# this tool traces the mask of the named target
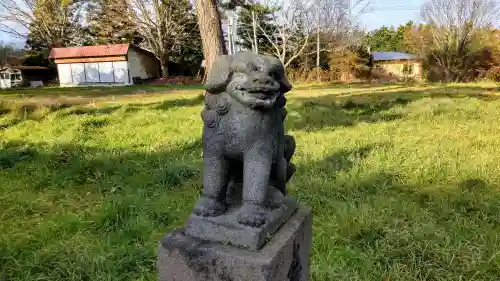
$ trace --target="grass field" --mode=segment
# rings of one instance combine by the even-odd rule
[[[312,207],[314,212],[311,281],[399,280],[459,281],[500,280],[500,88],[494,84],[458,84],[454,85],[351,85],[321,85],[299,86],[289,94],[287,131],[296,138],[298,149],[293,159],[299,169],[290,183],[290,191]],[[185,88],[145,87],[0,91],[0,281],[60,280],[105,281],[156,280],[155,260],[158,242],[165,233],[183,224],[201,190],[201,91],[198,87]]]

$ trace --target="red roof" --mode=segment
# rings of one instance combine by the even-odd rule
[[[98,57],[119,56],[127,54],[130,46],[129,44],[112,44],[114,45],[109,45],[87,46],[79,47],[57,48],[53,48],[50,53],[49,58],[54,59],[72,58],[93,57]]]

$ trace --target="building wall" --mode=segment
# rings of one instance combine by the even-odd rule
[[[3,71],[1,72],[0,73],[0,89],[4,89],[11,88],[11,84],[10,71]]]
[[[57,64],[58,75],[60,86],[71,86],[73,85],[72,78],[71,69],[71,65],[69,64]]]
[[[10,79],[0,79],[0,89],[4,89],[11,88],[11,83]]]
[[[380,70],[388,74],[391,74],[397,77],[408,77],[417,78],[421,77],[421,72],[422,70],[420,62],[412,61],[408,61],[402,60],[404,61],[378,61],[374,63],[375,69]],[[411,73],[405,73],[404,70],[406,65],[412,69]]]
[[[23,86],[23,81],[24,79],[22,73],[19,69],[13,68],[8,68],[0,72],[0,86],[2,89],[4,88],[19,87]]]
[[[125,85],[133,83],[133,77],[139,77],[142,79],[154,78],[159,77],[160,71],[159,61],[147,53],[137,49],[130,47],[126,56],[120,55],[119,56],[74,58],[56,59],[55,61],[57,65],[59,81],[61,86],[80,86],[103,85]]]
[[[103,58],[93,61],[86,58],[85,61],[80,62],[76,59],[74,59],[69,63],[57,63],[60,86],[81,86],[104,85],[124,85],[131,84],[128,65],[127,61],[114,59],[110,58],[109,61],[105,61]]]
[[[133,77],[139,77],[142,79],[155,78],[159,77],[159,63],[156,59],[151,56],[144,53],[136,50],[130,47],[128,55],[128,67],[129,71],[130,81],[133,81]]]

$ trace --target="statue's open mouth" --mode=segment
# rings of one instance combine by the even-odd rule
[[[266,101],[270,101],[275,99],[277,97],[273,95],[261,94],[250,94],[254,97],[259,100]]]
[[[264,108],[264,109],[273,107],[277,97],[276,93],[263,93],[262,91],[256,92],[243,91],[232,91],[231,94],[233,97],[243,104],[252,108]]]

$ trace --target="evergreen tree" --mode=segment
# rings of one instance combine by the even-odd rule
[[[185,30],[193,30],[190,36],[190,40],[186,41],[185,44],[179,45],[178,48],[174,49],[169,59],[170,63],[168,67],[169,67],[169,74],[177,76],[195,76],[199,70],[203,59],[204,59],[201,37],[199,30],[197,27],[197,23],[193,21],[185,25]]]
[[[139,35],[135,30],[135,24],[129,20],[130,18],[125,15],[130,12],[127,10],[128,5],[126,0],[94,0],[88,4],[88,17],[89,25],[86,31],[89,35],[89,39],[84,45],[111,44],[115,44],[126,43],[139,44],[142,40]]]
[[[13,44],[6,44],[1,41],[0,42],[0,68],[8,64],[9,58],[14,57],[12,56],[20,55],[21,51],[16,48]]]
[[[399,26],[398,28],[384,26],[368,34],[364,41],[364,45],[369,46],[371,51],[386,51],[405,52],[409,51],[405,41],[405,35],[415,24],[410,20],[407,24]]]

